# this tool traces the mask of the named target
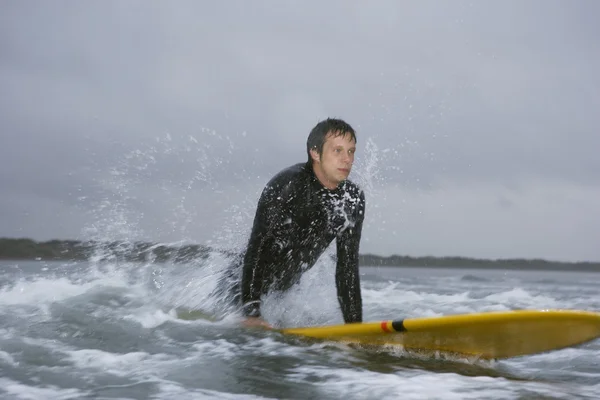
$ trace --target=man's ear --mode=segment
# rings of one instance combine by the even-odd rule
[[[316,148],[312,148],[310,151],[311,157],[314,162],[320,162],[320,156]]]

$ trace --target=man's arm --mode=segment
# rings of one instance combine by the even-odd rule
[[[349,228],[337,239],[337,254],[336,283],[338,299],[345,323],[358,322],[362,322],[362,300],[360,284],[359,267],[358,259],[359,255],[359,247],[361,238],[365,207],[365,201],[364,194],[362,191],[359,196],[360,200],[357,208],[356,221],[354,227]]]
[[[241,288],[242,310],[244,315],[248,317],[260,317],[260,298],[272,278],[273,271],[269,271],[264,261],[269,259],[269,254],[263,254],[264,250],[271,251],[274,238],[274,232],[282,223],[285,212],[285,205],[288,195],[288,186],[273,181],[263,191],[259,200],[252,230],[243,263]]]

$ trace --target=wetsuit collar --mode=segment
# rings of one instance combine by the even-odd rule
[[[311,177],[311,181],[314,185],[320,189],[323,189],[329,191],[336,191],[343,187],[345,183],[345,180],[339,183],[336,188],[332,189],[330,189],[323,185],[318,178],[315,173],[311,162],[307,160],[304,167],[307,172],[310,176]]]

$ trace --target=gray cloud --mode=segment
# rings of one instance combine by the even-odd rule
[[[354,177],[369,188],[369,217],[363,250],[380,253],[600,259],[600,252],[592,239],[597,238],[600,214],[591,200],[598,197],[600,162],[596,154],[600,79],[599,29],[593,18],[600,10],[598,3],[549,1],[455,2],[338,1],[309,7],[303,2],[239,2],[226,4],[111,2],[57,3],[3,3],[0,19],[0,169],[2,236],[75,237],[96,228],[108,235],[134,235],[154,240],[224,241],[222,236],[234,231],[241,237],[249,227],[256,199],[265,181],[282,167],[305,160],[305,138],[315,122],[330,115],[345,118],[358,129],[359,151]]]

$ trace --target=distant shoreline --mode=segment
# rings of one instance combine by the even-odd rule
[[[229,252],[212,248],[208,246],[191,244],[175,246],[144,242],[103,242],[68,240],[35,241],[27,238],[0,238],[0,260],[85,261],[92,259],[100,261],[159,262],[183,263],[208,257],[210,253],[215,251],[227,254],[234,254]],[[359,260],[360,265],[365,266],[444,268],[522,270],[575,271],[600,272],[600,262],[571,262],[551,261],[540,259],[480,259],[464,257],[415,257],[398,255],[386,256],[381,256],[370,254],[360,254]]]

